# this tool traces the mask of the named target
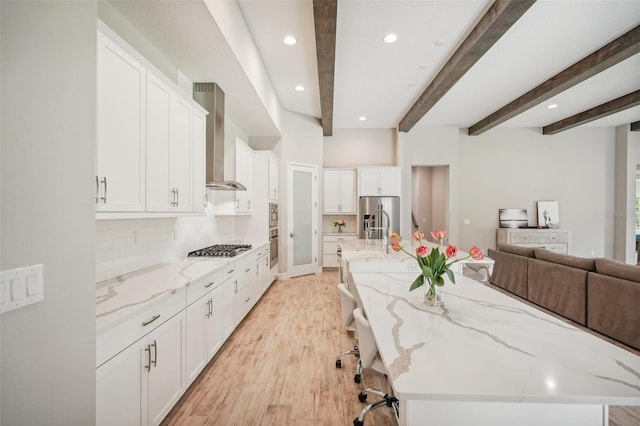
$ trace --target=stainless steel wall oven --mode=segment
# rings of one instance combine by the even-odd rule
[[[269,228],[270,250],[270,268],[273,269],[278,263],[278,220],[279,222],[278,214],[278,204],[274,203],[269,203]]]

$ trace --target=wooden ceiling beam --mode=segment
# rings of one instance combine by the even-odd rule
[[[558,121],[549,125],[543,127],[543,135],[552,135],[587,123],[636,106],[640,104],[640,90],[638,90],[595,107]]]
[[[619,63],[640,52],[640,24],[634,28],[581,60],[572,65],[483,119],[469,128],[468,135],[478,135],[506,121],[540,103],[545,101],[608,68]]]
[[[314,23],[315,29],[316,46],[319,86],[321,109],[321,119],[324,136],[331,136],[333,127],[334,80],[335,68],[336,21],[337,15],[337,0],[313,0]]]
[[[399,123],[399,131],[408,132],[456,83],[495,43],[535,2],[535,0],[495,0],[492,5],[428,86],[416,101]]]
[[[637,122],[632,122],[630,125],[630,131],[640,131],[640,121],[635,121]]]

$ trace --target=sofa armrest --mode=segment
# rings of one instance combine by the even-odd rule
[[[527,262],[528,258],[526,257],[506,252],[489,249],[487,255],[495,261],[492,274],[490,278],[490,283],[515,294],[523,298],[527,298],[527,270],[528,266]]]
[[[597,273],[589,273],[587,291],[587,326],[592,329],[634,348],[640,351],[640,283]]]

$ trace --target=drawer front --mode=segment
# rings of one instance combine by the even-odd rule
[[[337,241],[333,242],[334,241],[330,242],[324,241],[323,246],[323,253],[326,254],[336,254],[338,245]]]
[[[540,243],[568,243],[568,233],[564,232],[545,232],[540,234]]]
[[[541,247],[547,250],[552,251],[557,253],[566,254],[568,253],[568,245],[566,244],[560,244],[546,243],[544,244],[540,244],[540,248]]]
[[[227,280],[230,276],[226,271],[225,265],[221,265],[219,268],[196,280],[188,284],[186,289],[187,305],[190,305],[201,297],[206,293],[217,287]]]
[[[523,243],[539,243],[539,233],[535,232],[512,232],[510,238],[510,243],[516,243],[514,244]]]
[[[338,258],[336,254],[323,254],[323,267],[336,267],[336,269],[339,265],[338,262]]]
[[[186,308],[186,289],[181,287],[171,294],[163,296],[158,302],[142,309],[137,313],[128,318],[119,321],[100,332],[96,337],[96,368],[108,360],[155,329],[163,323]]]

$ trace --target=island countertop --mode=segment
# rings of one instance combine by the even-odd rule
[[[456,285],[447,285],[442,288],[444,308],[429,308],[422,303],[423,289],[408,292],[409,285],[415,278],[415,273],[374,273],[352,272],[351,278],[373,331],[377,345],[397,397],[402,400],[557,403],[568,404],[623,405],[640,405],[640,357],[524,303],[469,279],[458,277]]]

